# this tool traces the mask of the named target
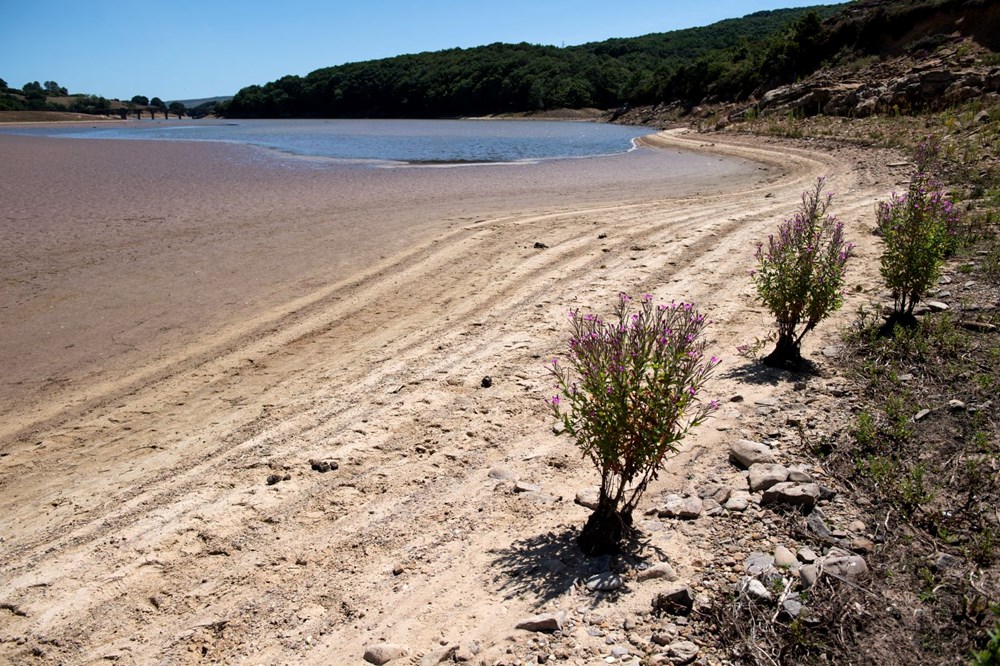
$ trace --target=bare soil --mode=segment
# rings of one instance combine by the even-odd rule
[[[402,663],[420,663],[452,644],[478,644],[477,662],[516,661],[507,650],[531,651],[516,623],[537,612],[585,607],[612,617],[648,611],[658,583],[643,584],[613,598],[596,598],[574,585],[573,568],[588,566],[573,550],[572,538],[590,513],[572,499],[597,479],[569,439],[555,435],[544,398],[553,392],[544,362],[563,350],[567,309],[607,311],[619,291],[696,301],[712,318],[710,351],[739,369],[734,349],[771,329],[747,279],[755,244],[792,212],[816,176],[825,176],[836,195],[834,209],[859,247],[845,309],[806,339],[805,355],[815,359],[857,305],[877,290],[877,242],[869,233],[873,203],[906,179],[897,155],[824,143],[697,136],[679,130],[649,140],[659,146],[748,159],[769,167],[757,180],[695,194],[606,203],[510,206],[516,213],[477,215],[452,222],[366,266],[348,266],[341,281],[302,282],[296,298],[285,294],[251,317],[233,315],[238,334],[179,339],[146,359],[130,357],[135,372],[54,386],[7,410],[0,454],[0,658],[7,663],[360,663],[366,645],[387,640],[410,648]],[[707,388],[712,397],[744,396],[688,440],[648,495],[689,490],[725,473],[728,442],[743,435],[755,401],[787,389],[781,382],[746,382],[742,372],[721,372]],[[684,528],[648,529],[647,547],[686,580],[698,581],[705,566],[704,543],[717,528],[699,520]],[[572,567],[568,575],[552,576],[537,564],[556,556]],[[542,486],[539,492],[514,493],[513,477]],[[316,460],[338,463],[326,473],[313,469]]]

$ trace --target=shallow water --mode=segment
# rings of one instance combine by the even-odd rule
[[[634,149],[633,139],[649,133],[649,129],[585,122],[489,120],[372,120],[328,119],[324,120],[209,120],[185,121],[142,120],[119,124],[86,128],[54,125],[0,129],[3,133],[83,139],[120,139],[170,141],[212,141],[249,145],[291,155],[343,162],[387,166],[402,164],[451,165],[461,164],[522,162],[619,154]]]

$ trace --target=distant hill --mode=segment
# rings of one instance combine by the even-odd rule
[[[687,95],[713,91],[695,89],[707,82],[716,82],[719,94],[748,94],[772,72],[759,66],[765,55],[779,53],[787,57],[782,62],[801,60],[801,49],[823,19],[836,14],[845,5],[819,5],[810,7],[761,12],[704,27],[566,47],[499,43],[468,49],[452,49],[349,64],[317,70],[303,77],[290,75],[264,85],[249,86],[239,91],[230,102],[218,105],[219,112],[232,117],[440,117],[540,111],[558,108],[615,108],[627,104],[651,103],[668,95]],[[725,72],[699,69],[703,58],[720,52],[727,55],[705,64],[725,63]]]
[[[195,99],[181,100],[167,100],[167,104],[178,102],[184,105],[185,108],[189,109],[193,109],[208,105],[212,105],[231,100],[233,96],[221,96]]]

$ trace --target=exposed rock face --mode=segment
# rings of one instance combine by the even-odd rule
[[[804,81],[775,88],[764,93],[753,108],[763,115],[790,113],[813,115],[820,113],[828,115],[863,117],[879,114],[941,108],[990,95],[1000,93],[1000,67],[955,69],[937,58],[911,67],[908,71],[895,76],[885,76],[886,72],[870,71],[867,76],[857,79],[845,79],[821,72]],[[733,120],[746,116],[746,108],[729,117]]]

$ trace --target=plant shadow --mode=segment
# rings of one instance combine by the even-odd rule
[[[620,554],[587,557],[577,545],[580,527],[564,525],[553,531],[516,541],[506,548],[493,549],[488,552],[494,556],[492,563],[495,569],[494,581],[507,599],[525,595],[536,597],[538,606],[565,594],[575,587],[584,595],[593,597],[592,605],[596,606],[603,600],[613,601],[629,591],[627,583],[617,590],[608,592],[597,592],[587,589],[585,582],[590,577],[607,572],[622,574],[649,560],[666,561],[666,554],[638,530],[632,530],[624,543]]]
[[[761,386],[765,385],[774,386],[791,381],[796,381],[806,377],[823,376],[822,369],[816,362],[803,358],[794,368],[768,366],[761,359],[747,361],[736,367],[730,368],[718,375],[725,379],[732,379],[748,384]]]

